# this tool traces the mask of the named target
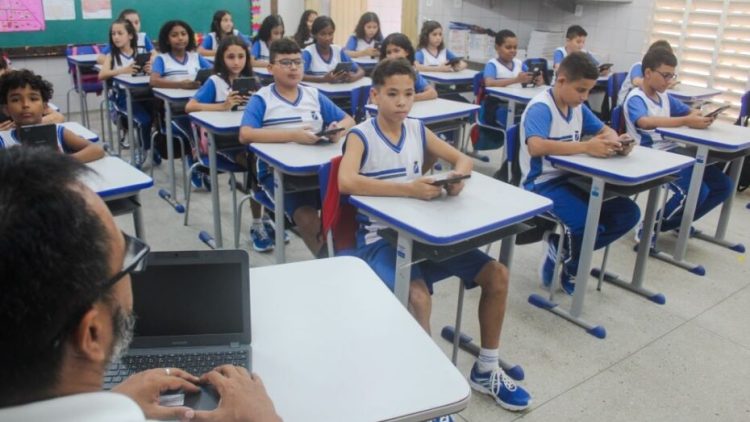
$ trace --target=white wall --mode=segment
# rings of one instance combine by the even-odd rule
[[[599,59],[614,63],[616,71],[626,71],[632,63],[640,60],[648,40],[649,19],[653,6],[653,0],[634,0],[630,3],[584,3],[582,16],[578,17],[542,0],[419,0],[419,20],[432,19],[439,21],[446,29],[450,20],[473,24],[496,30],[509,29],[515,32],[519,38],[519,47],[526,48],[531,31],[535,29],[544,30],[565,31],[570,24],[581,24],[588,32],[587,46]],[[564,45],[562,38],[559,45]]]
[[[285,32],[287,36],[292,36],[296,31],[299,20],[304,10],[304,0],[283,0],[278,2],[278,14],[281,15],[285,25]]]

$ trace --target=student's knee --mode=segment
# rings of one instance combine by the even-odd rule
[[[428,309],[431,305],[431,295],[424,281],[420,279],[421,280],[414,280],[410,282],[409,291],[409,304],[416,310],[423,310]]]
[[[310,228],[319,226],[320,221],[317,210],[309,206],[303,206],[294,210],[293,217],[294,223],[301,228],[309,229]]]
[[[502,296],[507,295],[509,284],[509,273],[507,267],[497,261],[493,260],[486,263],[482,268],[477,277],[476,283],[481,286],[483,294],[498,295]]]

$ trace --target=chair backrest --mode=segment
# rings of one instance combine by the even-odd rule
[[[741,106],[739,115],[737,121],[734,123],[738,125],[748,126],[748,120],[750,117],[750,91],[749,91],[742,95],[741,102]]]
[[[98,73],[93,66],[89,69],[81,71],[81,81],[84,87],[87,92],[95,92],[100,93],[103,88],[102,84],[98,78]],[[94,54],[100,54],[102,48],[97,44],[92,44],[90,45],[68,45],[66,48],[66,58],[73,55]],[[68,73],[71,74],[74,88],[78,91],[77,67],[72,63],[68,61]]]
[[[613,110],[618,101],[618,95],[621,88],[627,76],[627,72],[616,72],[611,75],[608,80],[607,89],[607,94],[610,100],[610,109]],[[614,114],[611,115],[614,116]]]
[[[536,67],[541,71],[546,85],[550,85],[551,76],[548,67],[548,61],[543,58],[527,58],[524,62],[525,67],[529,71],[533,71]]]
[[[475,103],[478,104],[481,102],[480,95],[484,96],[483,95],[484,87],[484,72],[479,72],[474,75],[472,82],[473,92],[476,98]]]
[[[330,162],[322,166],[318,172],[322,207],[321,208],[321,233],[326,236],[330,230],[332,234],[333,244],[333,250],[336,254],[356,248],[356,231],[358,227],[356,220],[356,208],[347,202],[347,195],[341,195],[338,186],[338,170],[343,156],[333,157]]]
[[[519,186],[521,182],[521,177],[522,177],[519,158],[520,146],[520,130],[519,125],[512,125],[506,132],[506,160],[498,171],[493,175],[497,179],[515,186]]]
[[[623,107],[622,105],[618,105],[612,109],[610,125],[618,134],[626,133],[626,124],[625,126]]]

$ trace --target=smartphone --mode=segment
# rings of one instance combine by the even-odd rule
[[[714,118],[716,117],[724,111],[731,107],[729,106],[731,105],[724,105],[704,115],[704,117],[709,117]]]
[[[629,137],[620,138],[619,141],[621,145],[622,146],[628,146],[634,143],[635,141],[633,138],[628,136]]]
[[[255,79],[248,77],[241,77],[234,80],[232,84],[232,90],[238,92],[242,96],[249,96],[253,92],[257,91],[258,87]]]
[[[540,76],[542,75],[542,71],[539,67],[535,67],[528,73],[532,73],[532,82],[528,83],[524,83],[523,82],[522,87],[534,86],[535,85],[534,80],[535,80]]]
[[[352,71],[353,65],[351,62],[341,62],[336,65],[336,66],[333,72],[334,74],[343,73],[345,72],[348,73]]]
[[[599,67],[598,66],[600,72],[610,69],[613,65],[612,63],[602,63],[604,64],[600,64]]]
[[[35,125],[23,126],[17,129],[17,134],[22,145],[33,147],[41,147],[55,150],[59,150],[57,139],[57,126],[54,124],[41,124]]]
[[[345,128],[341,127],[338,127],[330,129],[326,130],[323,130],[315,134],[317,136],[322,138],[325,137],[338,133],[345,130]]]
[[[454,58],[447,61],[447,64],[451,66],[454,66],[460,63],[463,59],[463,57],[454,57]]]
[[[139,67],[144,67],[151,57],[151,53],[140,53],[138,54],[137,54],[134,61],[135,61],[135,65]]]
[[[197,81],[202,85],[207,81],[213,72],[213,69],[200,69],[197,73],[196,72],[195,81]]]
[[[380,49],[381,45],[382,45],[381,42],[377,41],[373,44],[373,48]]]
[[[435,186],[444,186],[460,182],[462,180],[470,178],[472,174],[458,175],[449,172],[445,173],[439,174],[433,177],[433,181],[431,184]]]

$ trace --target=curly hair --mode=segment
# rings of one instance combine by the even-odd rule
[[[27,69],[21,69],[19,70],[12,70],[7,72],[0,77],[0,105],[6,105],[9,93],[12,90],[28,86],[33,90],[40,93],[44,102],[49,102],[54,92],[52,84],[33,72]]]

